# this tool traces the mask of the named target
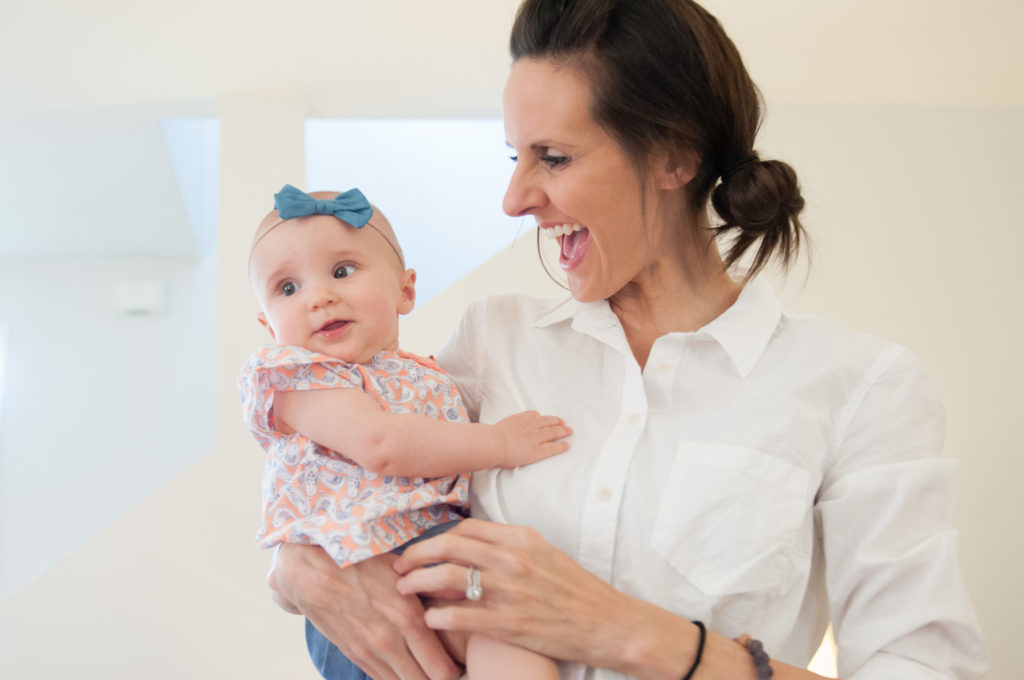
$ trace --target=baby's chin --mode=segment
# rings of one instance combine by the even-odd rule
[[[373,357],[382,352],[387,350],[383,349],[375,351],[367,351],[358,353],[333,350],[328,348],[323,351],[315,350],[325,355],[338,360],[347,364],[358,364],[369,365],[372,361]]]

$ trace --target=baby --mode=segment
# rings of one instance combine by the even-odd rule
[[[485,468],[522,466],[568,450],[569,428],[558,418],[527,411],[490,425],[469,423],[458,390],[434,361],[398,349],[398,317],[414,308],[416,271],[407,268],[390,223],[358,191],[305,193],[286,185],[275,197],[275,207],[258,226],[250,254],[249,275],[262,311],[257,317],[277,344],[261,347],[248,361],[239,379],[246,422],[267,453],[263,482],[264,521],[257,538],[264,548],[285,542],[321,545],[341,567],[387,552],[399,552],[410,542],[446,530],[468,513],[468,473]],[[554,662],[527,650],[475,634],[467,641],[466,662],[470,678],[558,678]],[[317,664],[325,678],[367,678],[357,667],[328,670]],[[467,597],[480,597],[479,570],[468,570]],[[307,620],[307,637],[322,637]]]

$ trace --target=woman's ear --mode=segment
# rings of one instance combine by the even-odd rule
[[[672,153],[658,154],[655,159],[654,170],[658,188],[665,190],[674,190],[688,185],[698,173],[701,163],[701,159],[698,153],[690,148],[683,148]]]
[[[401,273],[400,285],[400,297],[398,307],[398,313],[403,315],[411,312],[415,303],[415,289],[416,273],[414,269],[407,269]]]
[[[273,328],[269,324],[263,312],[259,312],[257,315],[257,321],[268,330],[272,338],[276,340],[276,337]]]

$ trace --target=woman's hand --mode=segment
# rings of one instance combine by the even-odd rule
[[[496,524],[472,519],[443,534],[409,547],[393,566],[403,576],[397,583],[400,593],[429,595],[450,602],[429,608],[426,617],[427,624],[434,629],[481,632],[557,659],[571,660],[598,667],[622,669],[630,668],[631,640],[650,625],[650,606],[624,595],[590,573],[545,540],[534,529]],[[468,564],[481,571],[482,596],[477,602],[465,600]],[[687,646],[677,639],[676,651]]]
[[[303,614],[352,661],[376,680],[456,680],[462,673],[451,659],[434,631],[425,626],[422,602],[414,595],[401,595],[396,588],[397,576],[392,567],[395,555],[385,554],[340,569],[320,547],[284,543],[276,552],[268,582],[274,593],[274,601],[286,611]]]
[[[399,592],[427,594],[434,598],[425,618],[431,628],[448,631],[482,632],[548,656],[614,670],[644,680],[679,680],[695,662],[700,632],[693,623],[655,605],[622,594],[592,574],[542,538],[536,530],[469,519],[445,533],[410,546],[392,567],[404,576],[397,582]],[[694,680],[753,680],[757,677],[750,655],[742,644],[708,630],[703,656]],[[823,680],[811,672],[773,661],[776,680]],[[468,565],[480,570],[482,596],[478,601],[465,600]]]

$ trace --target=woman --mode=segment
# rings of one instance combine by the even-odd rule
[[[459,385],[471,413],[487,423],[527,406],[558,413],[574,428],[572,453],[521,469],[474,476],[474,515],[503,524],[473,521],[405,552],[338,570],[315,549],[287,546],[270,577],[279,604],[304,614],[375,679],[456,677],[457,670],[429,629],[487,633],[562,660],[564,678],[766,678],[812,678],[806,666],[830,620],[836,634],[842,678],[979,677],[986,667],[980,636],[957,570],[950,518],[951,468],[937,457],[942,440],[942,411],[912,355],[898,346],[783,313],[769,290],[753,276],[775,255],[788,262],[800,244],[802,200],[793,170],[783,162],[759,159],[752,148],[760,117],[758,96],[736,50],[715,19],[689,0],[525,0],[510,39],[514,61],[504,98],[507,139],[518,160],[503,206],[510,215],[533,215],[542,232],[556,235],[573,299],[558,305],[510,296],[473,306],[438,358]],[[416,594],[449,600],[422,614]],[[470,603],[463,593],[478,573],[482,597]],[[709,199],[722,222],[713,229],[706,213]],[[718,236],[731,240],[724,258],[718,248]],[[762,641],[770,663],[747,633]]]

